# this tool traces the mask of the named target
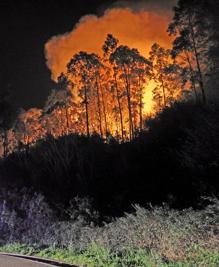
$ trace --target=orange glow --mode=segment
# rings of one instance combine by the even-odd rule
[[[106,37],[109,32],[119,39],[120,43],[128,46],[131,48],[137,48],[141,54],[147,57],[153,43],[158,43],[165,48],[171,48],[171,40],[166,31],[170,18],[170,14],[165,13],[163,14],[150,11],[133,11],[127,8],[114,8],[106,11],[102,17],[98,17],[94,15],[83,16],[71,32],[61,35],[52,37],[45,45],[45,49],[47,60],[47,64],[51,71],[52,75],[52,79],[56,80],[61,72],[65,72],[67,64],[74,54],[80,51],[93,52],[102,55],[101,49]],[[144,114],[151,113],[153,104],[152,97],[152,90],[154,87],[154,83],[150,82],[146,87],[144,98]]]
[[[56,138],[70,133],[91,135],[98,134],[107,141],[112,135],[119,141],[132,140],[138,132],[144,130],[144,120],[148,117],[153,116],[165,107],[171,104],[173,100],[180,99],[182,95],[183,82],[180,75],[180,71],[166,72],[163,66],[167,67],[174,63],[170,53],[173,39],[166,33],[172,14],[158,10],[151,11],[143,10],[136,11],[126,8],[114,8],[108,10],[100,17],[89,15],[82,17],[72,31],[64,34],[52,37],[45,45],[45,53],[47,61],[47,65],[51,71],[51,78],[57,82],[57,88],[51,92],[43,109],[33,108],[20,114],[15,126],[15,130],[8,131],[9,149],[11,151],[16,148],[21,150],[48,135]],[[67,65],[73,57],[73,70],[67,70]],[[108,54],[102,51],[103,44],[108,48]],[[0,138],[0,155],[2,154],[1,147],[2,140]],[[121,58],[132,57],[126,61]],[[105,42],[111,35],[109,42]],[[145,58],[151,60],[152,65]],[[87,57],[91,60],[86,62]]]

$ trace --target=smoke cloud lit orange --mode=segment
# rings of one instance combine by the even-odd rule
[[[83,16],[71,32],[52,37],[45,45],[45,51],[47,60],[47,64],[52,74],[52,79],[56,80],[61,72],[65,72],[67,64],[74,54],[80,51],[94,52],[97,53],[102,54],[101,49],[107,35],[109,33],[113,34],[116,38],[118,38],[121,44],[127,45],[132,48],[137,48],[142,55],[147,56],[153,43],[158,42],[162,47],[169,48],[171,45],[171,39],[166,32],[168,24],[170,20],[170,16],[167,12],[145,11],[147,10],[134,11],[128,8],[115,8],[106,10],[103,16],[99,17],[93,15]],[[151,93],[153,86],[151,83],[144,98],[148,100],[148,105],[145,105],[145,112],[150,112],[152,103],[151,97]]]
[[[166,12],[163,16],[159,13],[144,11],[135,12],[127,8],[124,9],[120,8],[107,10],[101,18],[94,15],[85,16],[81,18],[79,22],[70,33],[65,33],[65,34],[52,37],[46,44],[45,48],[48,66],[52,73],[52,78],[55,79],[59,76],[59,74],[65,70],[66,65],[74,54],[80,51],[83,51],[100,53],[102,45],[104,42],[107,34],[110,33],[120,40],[120,43],[130,46],[132,48],[137,48],[143,55],[147,56],[152,44],[156,42],[165,47],[170,47],[171,43],[171,38],[167,35],[166,30],[170,19],[168,14]]]

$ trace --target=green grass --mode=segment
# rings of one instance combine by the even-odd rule
[[[54,248],[50,247],[45,249],[41,249],[36,247],[17,244],[11,244],[0,247],[0,252],[6,252],[15,253],[34,256],[40,256],[38,257],[53,259],[68,263],[77,264],[80,266],[95,267],[164,267],[191,267],[195,266],[200,267],[217,267],[219,263],[219,253],[210,252],[199,247],[194,247],[190,249],[186,258],[182,261],[169,262],[167,263],[154,252],[147,252],[141,249],[133,250],[135,249],[124,249],[124,251],[119,253],[114,252],[107,249],[94,244],[87,249],[81,252],[73,251],[75,250]]]
[[[34,227],[19,235],[15,235],[19,229],[19,225],[11,222],[18,222],[12,213],[8,212],[8,218],[5,217],[6,212],[4,212],[4,219],[8,226],[5,236],[2,235],[2,246],[0,246],[0,251],[29,255],[58,260],[80,266],[93,267],[219,267],[218,216],[219,201],[215,202],[202,210],[196,210],[190,209],[179,211],[170,209],[167,207],[156,207],[149,210],[135,205],[135,212],[116,219],[109,223],[102,226],[84,224],[84,221],[79,218],[71,221],[55,222],[51,225],[45,224],[44,215],[42,220],[38,220]],[[38,226],[41,226],[40,231]]]

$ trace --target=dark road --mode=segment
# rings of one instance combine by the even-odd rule
[[[70,265],[63,263],[54,262],[54,265],[52,261],[43,259],[37,259],[37,262],[33,257],[33,261],[30,257],[30,259],[26,259],[18,256],[12,256],[0,254],[0,267],[53,267],[57,266],[62,267],[69,267],[74,265]],[[74,267],[76,267],[75,265]]]
[[[44,263],[34,262],[30,260],[24,259],[19,258],[10,256],[0,255],[0,267],[44,267],[42,266],[47,267],[51,266],[50,267],[53,265],[49,265]]]

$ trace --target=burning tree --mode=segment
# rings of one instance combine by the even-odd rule
[[[77,95],[82,99],[81,105],[85,110],[86,130],[87,136],[90,136],[90,130],[91,126],[96,131],[96,122],[91,119],[96,113],[91,113],[95,103],[97,102],[97,109],[99,124],[99,132],[101,136],[103,135],[102,128],[101,106],[100,93],[100,83],[99,85],[100,74],[101,62],[99,58],[96,54],[89,54],[85,52],[81,52],[75,55],[70,61],[67,66],[67,72],[72,80],[73,79],[75,85],[74,90],[77,90]],[[81,114],[83,115],[83,111]],[[94,90],[95,87],[95,92]]]
[[[138,112],[136,109],[138,101],[137,99],[139,98],[139,105],[140,123],[142,128],[142,114],[143,100],[142,102],[143,94],[143,90],[142,83],[144,80],[147,68],[145,67],[150,64],[144,57],[140,55],[137,49],[130,49],[129,47],[121,45],[110,55],[110,62],[116,66],[116,69],[114,69],[114,76],[115,74],[115,70],[119,71],[120,75],[119,78],[123,81],[125,90],[124,94],[127,99],[127,104],[129,120],[129,135],[130,141],[134,136],[135,129],[134,124],[134,120]],[[136,85],[136,75],[138,79],[138,86],[134,86]],[[117,86],[117,81],[116,84]]]
[[[23,110],[22,109],[15,123],[13,128],[14,134],[18,144],[18,148],[20,149],[23,147],[28,147],[32,144],[36,142],[37,140],[41,139],[45,136],[46,132],[41,123],[41,117],[43,113],[42,109],[32,108],[27,111]]]
[[[153,65],[152,78],[155,82],[156,86],[153,91],[153,98],[156,104],[157,111],[165,107],[171,105],[175,101],[181,97],[184,91],[184,86],[186,81],[183,78],[184,69],[180,67],[180,66],[172,57],[171,50],[165,49],[158,44],[155,43],[152,47],[150,54],[150,59]]]
[[[105,42],[102,48],[104,53],[104,62],[109,64],[108,65],[107,70],[108,68],[108,82],[111,89],[112,99],[114,103],[113,104],[113,111],[115,112],[116,116],[116,123],[119,119],[120,123],[120,129],[122,141],[124,141],[124,125],[122,101],[122,94],[121,89],[119,85],[118,78],[118,69],[116,65],[113,60],[110,59],[112,54],[114,53],[118,46],[119,40],[114,37],[113,35],[109,34],[108,34]]]
[[[182,1],[180,0],[174,10],[175,12],[172,22],[169,26],[168,30],[169,34],[175,36],[175,40],[173,44],[173,50],[176,55],[180,55],[184,54],[184,62],[187,62],[190,73],[190,79],[192,84],[192,88],[197,100],[200,91],[202,101],[205,105],[206,101],[206,92],[204,84],[204,74],[206,65],[203,59],[206,59],[207,47],[207,36],[205,31],[202,30],[203,22],[200,18],[203,11],[200,7],[200,1]],[[198,84],[199,91],[197,94],[196,84]]]
[[[189,78],[186,75],[187,68],[179,65],[176,58],[181,52],[179,47],[173,51],[163,48],[157,44],[153,44],[149,59],[141,55],[138,50],[124,45],[119,45],[119,41],[112,34],[108,34],[102,48],[103,53],[102,57],[96,54],[81,51],[72,57],[66,67],[66,71],[58,77],[55,87],[50,94],[43,110],[34,108],[27,111],[21,112],[14,128],[14,135],[17,143],[22,145],[27,146],[48,135],[52,135],[56,137],[72,133],[85,134],[89,137],[92,134],[98,134],[102,138],[107,138],[111,135],[115,137],[122,142],[133,139],[137,133],[144,130],[144,107],[147,103],[144,98],[147,86],[153,80],[156,85],[153,91],[153,99],[155,103],[155,110],[158,111],[164,107],[171,105],[175,100],[182,97],[186,82]]]
[[[72,124],[71,115],[72,111],[75,111],[75,105],[73,96],[72,91],[73,85],[71,81],[62,73],[58,78],[57,85],[56,83],[56,87],[52,92],[50,96],[49,96],[45,106],[44,111],[47,114],[49,114],[48,119],[50,119],[45,121],[47,125],[46,127],[48,130],[47,134],[51,134],[51,127],[48,127],[49,120],[50,120],[52,116],[59,116],[62,122],[62,118],[64,115],[66,123],[62,124],[57,126],[62,129],[63,134],[72,132]],[[56,114],[55,111],[59,111]]]

